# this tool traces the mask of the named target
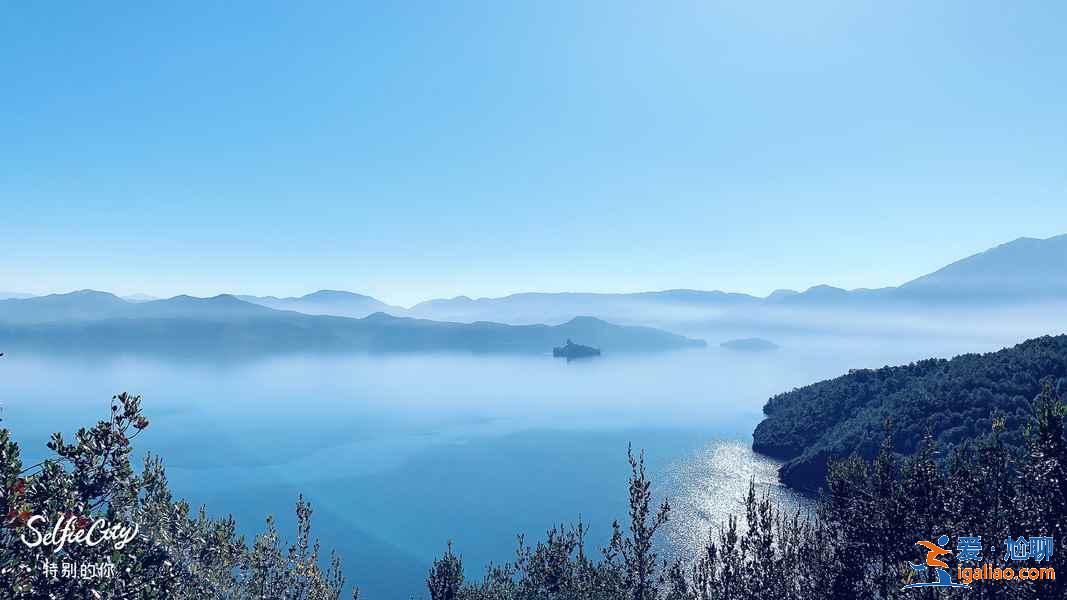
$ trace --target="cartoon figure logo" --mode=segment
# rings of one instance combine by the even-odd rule
[[[971,588],[966,584],[954,582],[948,570],[948,565],[938,557],[951,553],[951,551],[943,547],[949,542],[949,536],[943,535],[938,538],[937,544],[924,540],[919,541],[915,544],[927,548],[925,563],[917,564],[908,563],[916,573],[926,573],[930,567],[934,569],[936,580],[905,585],[902,589],[939,587],[956,588]]]

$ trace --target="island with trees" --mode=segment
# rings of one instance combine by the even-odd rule
[[[574,359],[587,358],[601,355],[600,349],[589,346],[574,343],[571,339],[567,339],[565,345],[553,348],[553,356],[559,358],[565,358],[569,361]]]

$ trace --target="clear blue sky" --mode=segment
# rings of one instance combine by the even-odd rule
[[[732,2],[441,2],[365,3],[11,2],[0,16],[0,241],[0,290],[38,293],[91,287],[119,292],[299,294],[321,288],[351,289],[399,303],[455,294],[496,295],[525,290],[622,291],[682,287],[756,292],[826,283],[847,287],[894,285],[960,257],[1020,236],[1045,237],[1067,231],[1067,5],[1055,2],[779,2],[751,0]]]

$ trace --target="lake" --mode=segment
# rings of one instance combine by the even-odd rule
[[[162,455],[175,495],[206,506],[214,516],[232,513],[248,535],[261,530],[265,515],[274,513],[284,536],[293,537],[293,504],[301,492],[314,504],[313,533],[342,554],[348,579],[372,598],[404,598],[425,592],[423,581],[430,563],[452,539],[470,577],[479,577],[486,562],[511,559],[519,532],[536,542],[551,525],[582,520],[590,529],[589,546],[598,547],[606,541],[612,520],[626,518],[627,446],[645,450],[657,497],[671,499],[674,517],[661,540],[666,554],[685,556],[701,546],[711,528],[739,509],[750,480],[790,505],[801,501],[776,484],[776,463],[749,451],[752,431],[768,396],[860,367],[873,367],[962,351],[995,349],[972,343],[917,343],[800,339],[783,341],[781,350],[759,353],[734,352],[717,347],[659,354],[608,355],[569,363],[549,356],[395,355],[293,355],[227,360],[220,357],[181,359],[110,354],[62,357],[9,353],[0,363],[0,400],[5,404],[5,423],[22,446],[26,465],[42,458],[51,431],[71,432],[108,415],[110,396],[121,391],[142,394],[151,425],[137,441],[137,449]]]

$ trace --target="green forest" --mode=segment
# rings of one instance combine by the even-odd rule
[[[1032,413],[1030,403],[1049,380],[1057,394],[1067,393],[1067,335],[1041,337],[993,353],[967,354],[950,359],[927,359],[903,366],[851,370],[848,374],[771,397],[763,410],[766,416],[753,433],[753,450],[786,461],[780,472],[782,482],[799,489],[817,490],[825,481],[829,463],[855,454],[871,460],[880,451],[882,423],[891,421],[894,432],[892,450],[903,455],[914,454],[928,434],[947,452],[988,432],[991,417],[1002,423],[1004,444],[1019,448]]]

